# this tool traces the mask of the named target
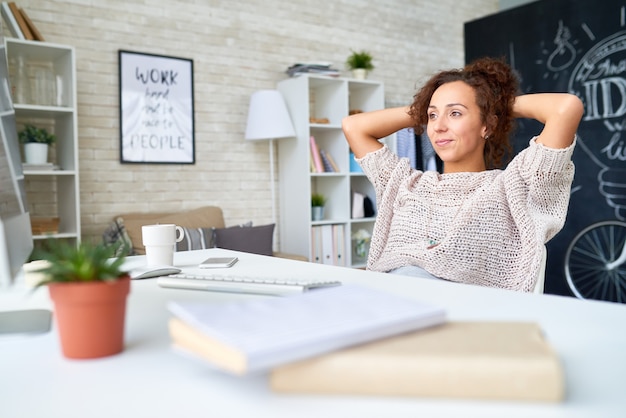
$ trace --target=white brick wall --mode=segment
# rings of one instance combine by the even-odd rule
[[[257,226],[271,221],[268,144],[264,142],[247,142],[243,139],[249,97],[255,90],[275,87],[276,82],[286,77],[284,71],[292,63],[306,61],[329,61],[342,70],[350,49],[367,49],[374,55],[376,68],[370,77],[385,82],[386,102],[390,106],[408,103],[423,79],[438,69],[463,66],[463,22],[497,12],[499,0],[474,0],[470,2],[398,0],[365,1],[361,0],[252,0],[248,1],[74,0],[69,1],[21,0],[17,4],[25,9],[47,41],[76,47],[77,65],[82,230],[84,239],[98,238],[114,214],[132,211],[173,211],[205,205],[217,205],[223,208],[227,225],[252,220]],[[196,165],[167,165],[119,164],[118,54],[120,49],[194,59]]]

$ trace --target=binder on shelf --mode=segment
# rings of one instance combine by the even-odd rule
[[[315,139],[314,136],[310,136],[310,142],[311,152],[313,159],[315,167],[317,173],[323,173],[324,171],[323,165],[321,160],[321,156]]]
[[[332,224],[333,238],[333,264],[340,266],[346,266],[345,247],[345,226],[341,224]]]
[[[173,344],[198,356],[213,366],[236,375],[269,370],[280,365],[326,353],[335,350],[411,331],[445,323],[445,310],[438,306],[406,298],[390,293],[359,285],[345,284],[338,286],[312,291],[281,298],[246,299],[222,304],[199,302],[169,302],[168,307],[173,316],[169,323],[169,332]]]
[[[539,326],[535,323],[515,322],[448,322],[440,326],[396,336],[341,350],[282,366],[273,370],[269,378],[272,390],[279,392],[379,396],[405,396],[544,401],[561,401],[564,395],[564,381],[562,367],[556,354],[544,337]]]
[[[323,264],[334,264],[335,257],[334,255],[335,251],[333,239],[333,225],[328,224],[320,226],[322,235],[322,259]]]
[[[311,249],[312,254],[311,256],[311,260],[316,263],[323,263],[322,254],[322,247],[321,226],[312,226],[311,231],[311,238],[312,242]]]

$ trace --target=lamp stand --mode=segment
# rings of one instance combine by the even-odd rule
[[[276,221],[275,192],[274,169],[274,146],[273,141],[274,141],[271,137],[269,140],[269,150],[270,172],[271,199],[272,217],[272,221],[275,225]]]

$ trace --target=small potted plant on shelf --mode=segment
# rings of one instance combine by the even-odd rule
[[[326,199],[324,195],[317,193],[311,194],[312,217],[312,221],[318,221],[324,219],[324,207],[326,203]]]
[[[353,77],[357,79],[363,79],[367,78],[368,72],[373,70],[374,68],[372,55],[368,52],[363,50],[358,52],[352,50],[352,54],[347,58],[346,63],[347,68],[352,71]]]
[[[353,242],[353,255],[354,261],[362,262],[366,261],[369,252],[369,248],[371,237],[371,235],[369,231],[365,229],[360,229],[353,233],[351,238]]]
[[[43,260],[43,266],[36,271],[42,278],[36,286],[47,286],[54,305],[54,311],[63,353],[66,357],[80,359],[103,357],[119,353],[123,349],[126,300],[130,290],[130,278],[127,272],[123,270],[124,257],[111,258],[115,250],[114,246],[108,246],[85,243],[76,245],[66,240],[50,239],[32,253],[35,258]]]
[[[25,162],[29,164],[46,164],[48,157],[48,150],[50,145],[54,144],[56,140],[56,135],[49,133],[45,128],[39,128],[31,124],[26,124],[23,130],[20,131],[18,135],[19,140],[24,146],[24,154]]]

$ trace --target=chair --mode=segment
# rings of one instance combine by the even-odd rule
[[[532,293],[539,294],[544,294],[545,274],[547,258],[547,250],[544,244],[542,254],[541,266],[538,273],[535,287]]]

